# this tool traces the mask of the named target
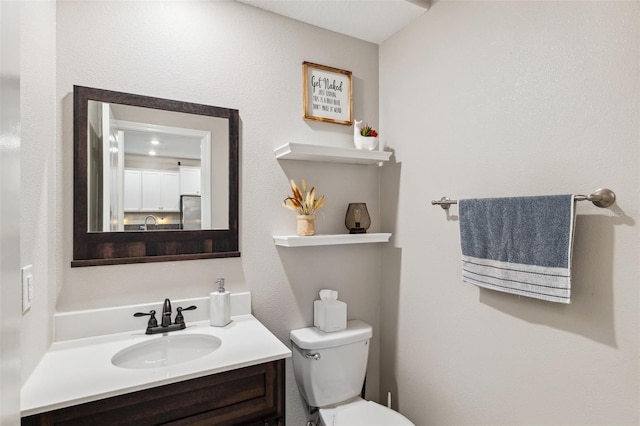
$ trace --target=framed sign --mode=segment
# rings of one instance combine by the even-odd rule
[[[352,72],[308,62],[303,62],[303,97],[304,119],[314,120],[346,125],[352,125]]]

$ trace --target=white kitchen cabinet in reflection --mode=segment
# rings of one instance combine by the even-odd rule
[[[145,212],[179,212],[180,188],[180,176],[178,172],[168,171],[145,170],[125,169],[124,194],[124,210],[130,212],[134,211]]]
[[[125,170],[124,175],[124,211],[126,212],[141,211],[142,203],[142,176],[140,170]]]
[[[201,195],[201,172],[200,167],[180,166],[180,195]]]

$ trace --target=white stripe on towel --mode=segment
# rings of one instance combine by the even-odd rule
[[[570,279],[567,268],[551,267],[505,262],[462,255],[463,267],[463,281],[479,286],[495,290],[561,303],[570,303]]]

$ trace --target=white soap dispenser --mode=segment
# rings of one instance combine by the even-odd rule
[[[211,326],[222,327],[226,326],[231,321],[230,296],[230,292],[225,290],[224,286],[225,278],[219,278],[216,282],[218,289],[210,294],[210,322]]]

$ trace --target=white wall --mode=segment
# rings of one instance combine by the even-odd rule
[[[636,2],[435,2],[425,15],[380,46],[380,96],[382,132],[395,152],[396,163],[384,168],[382,179],[385,228],[394,232],[393,243],[384,249],[382,299],[381,394],[393,389],[400,409],[418,424],[639,424],[639,275],[640,87],[640,3]],[[619,197],[615,209],[599,209],[587,202],[579,202],[574,253],[572,305],[565,306],[486,290],[461,282],[457,208],[452,206],[449,219],[441,208],[429,205],[432,199],[575,193],[587,193],[601,186],[611,187]]]
[[[16,248],[20,243],[20,229],[16,225],[20,219],[20,153],[21,148],[20,131],[20,25],[20,4],[16,2],[0,2],[0,193],[0,424],[10,426],[19,424],[20,354],[20,257]]]
[[[48,69],[56,62],[56,88],[43,72],[23,112],[31,122],[26,131],[23,181],[35,186],[23,203],[22,231],[32,222],[39,228],[26,231],[21,255],[33,262],[38,274],[49,274],[42,299],[38,290],[32,311],[23,318],[23,376],[28,375],[49,342],[54,299],[60,311],[205,295],[217,276],[227,276],[231,291],[248,289],[254,294],[253,311],[282,341],[288,342],[288,330],[312,324],[312,302],[321,287],[336,288],[349,305],[349,318],[362,318],[375,326],[368,386],[371,397],[393,390],[394,404],[418,424],[603,424],[638,424],[638,414],[638,288],[639,142],[639,11],[637,2],[551,3],[436,2],[427,14],[380,47],[380,95],[378,99],[378,47],[232,2],[61,2],[56,4],[56,42],[39,40],[35,35],[51,36],[54,18],[47,6],[37,12],[45,25],[25,24],[35,32],[27,43],[44,51],[56,44],[56,57],[27,58],[28,67]],[[70,269],[72,248],[72,84],[237,108],[241,116],[241,258]],[[450,219],[429,201],[445,195],[455,198],[593,191],[602,185],[618,192],[617,214],[580,202],[574,256],[574,303],[565,307],[483,290],[460,282],[457,211],[453,206]],[[306,60],[354,71],[354,117],[379,125],[398,162],[382,168],[383,202],[377,200],[378,170],[373,167],[275,161],[272,149],[288,141],[350,146],[352,128],[301,120],[301,62]],[[295,232],[294,216],[280,206],[289,178],[307,178],[330,201],[318,223],[319,233],[342,232],[342,219],[348,201],[367,201],[374,220],[374,228],[394,232],[393,243],[383,250],[383,265],[377,266],[379,246],[290,249],[274,247],[270,235]],[[305,417],[289,364],[287,397],[288,423],[301,425]],[[50,110],[50,98],[57,113],[54,123],[33,118]],[[39,212],[29,216],[25,208],[43,205]],[[383,123],[378,124],[378,100]]]
[[[226,276],[230,291],[251,290],[255,315],[287,345],[289,329],[312,325],[312,303],[321,287],[335,288],[348,305],[349,317],[367,320],[377,329],[371,355],[368,385],[372,397],[378,396],[379,250],[377,246],[298,249],[276,249],[271,235],[295,233],[295,216],[280,205],[289,191],[288,180],[305,178],[329,199],[316,227],[319,233],[344,232],[344,214],[349,201],[368,202],[376,230],[379,226],[378,167],[281,162],[275,160],[273,149],[289,141],[342,146],[352,145],[352,127],[302,120],[302,61],[309,61],[353,71],[355,117],[378,125],[378,47],[234,2],[95,2],[63,1],[57,3],[57,140],[60,181],[57,191],[60,208],[57,250],[61,253],[56,264],[59,271],[57,310],[65,311],[206,295],[212,290],[216,277]],[[72,254],[72,88],[73,84],[240,109],[241,122],[241,258],[78,268],[69,268]],[[287,421],[292,424],[304,424],[305,416],[289,363],[287,386]]]
[[[22,359],[22,383],[26,380],[37,364],[42,354],[50,345],[53,335],[53,314],[55,306],[56,286],[56,189],[56,115],[55,92],[56,84],[55,63],[55,2],[44,1],[40,2],[23,2],[21,25],[21,69],[22,131],[21,174],[20,239],[20,265],[33,265],[34,283],[34,296],[31,309],[24,314],[21,327]]]

